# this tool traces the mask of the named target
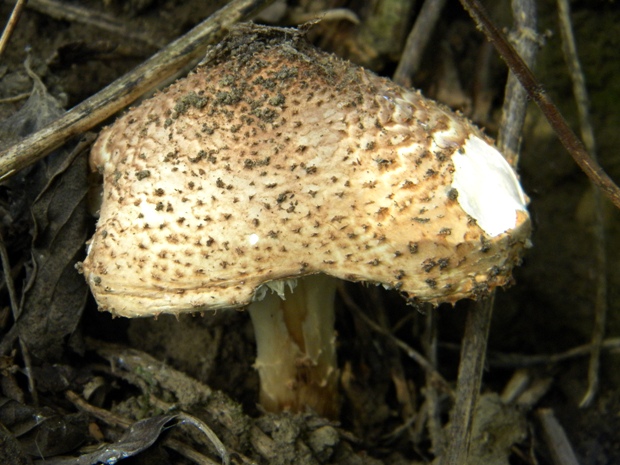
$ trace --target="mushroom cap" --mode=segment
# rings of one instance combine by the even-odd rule
[[[530,236],[530,223],[524,195],[512,169],[484,134],[466,119],[421,95],[307,44],[301,33],[293,30],[244,25],[234,30],[194,72],[138,105],[102,131],[92,149],[91,166],[103,174],[104,188],[100,217],[82,268],[100,308],[128,317],[238,307],[249,304],[262,284],[320,272],[349,281],[373,282],[398,290],[408,298],[435,304],[476,297],[511,281],[511,272]]]

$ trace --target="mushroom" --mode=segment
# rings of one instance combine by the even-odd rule
[[[335,347],[334,298],[338,279],[377,284],[399,291],[409,302],[452,303],[464,298],[476,298],[511,281],[511,273],[529,239],[530,225],[525,196],[511,167],[480,129],[461,116],[411,90],[310,46],[297,30],[245,25],[237,27],[192,73],[132,109],[102,131],[92,149],[90,164],[103,175],[104,189],[99,221],[81,268],[101,309],[127,317],[248,307],[256,335],[261,404],[268,410],[300,410],[307,406],[326,416],[338,415],[338,372]]]

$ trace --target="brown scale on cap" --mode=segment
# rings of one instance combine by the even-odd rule
[[[297,31],[245,25],[233,32],[194,72],[129,111],[101,133],[92,150],[91,165],[103,174],[104,190],[100,218],[82,269],[101,309],[129,317],[241,307],[253,302],[256,291],[265,283],[319,273],[350,281],[376,282],[395,289],[410,298],[436,304],[474,297],[507,283],[529,235],[529,218],[525,209],[515,212],[515,228],[491,237],[461,207],[458,190],[452,186],[455,167],[452,157],[472,135],[486,142],[487,138],[471,123],[447,109],[370,72],[311,47]]]

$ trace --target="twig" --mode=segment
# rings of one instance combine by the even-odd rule
[[[214,447],[221,459],[223,464],[226,465],[230,465],[230,454],[220,439],[206,423],[200,419],[184,412],[179,412],[176,417],[184,424],[192,425],[195,428],[207,438],[210,444]]]
[[[21,93],[13,96],[1,99],[0,100],[0,104],[13,103],[29,98],[31,94],[31,90],[27,92]]]
[[[413,426],[414,428],[419,415],[421,415],[421,412],[418,412],[418,415],[408,417],[405,422],[397,426],[391,431],[381,437],[382,442],[390,442],[401,436],[405,431],[409,431]],[[416,443],[415,439],[413,442]]]
[[[177,370],[147,353],[138,350],[103,342],[95,339],[87,338],[85,342],[87,347],[94,350],[114,367],[117,374],[124,377],[142,389],[146,395],[149,390],[149,385],[143,381],[145,377],[151,382],[155,382],[163,388],[174,393],[176,397],[176,405],[182,409],[196,403],[206,402],[213,394],[211,388],[182,372]]]
[[[461,465],[467,463],[472,429],[473,417],[480,391],[487,341],[494,301],[494,292],[490,295],[471,306],[468,311],[462,345],[454,404],[450,417],[450,425],[448,443],[446,450],[440,461],[441,465]]]
[[[530,355],[516,354],[510,354],[493,352],[489,353],[489,364],[494,367],[507,368],[524,367],[545,364],[553,364],[565,361],[571,359],[588,355],[592,352],[591,343],[578,346],[564,352],[553,354]],[[607,350],[616,350],[620,349],[620,338],[609,338],[602,341],[601,348]],[[442,346],[447,348],[447,345]]]
[[[616,207],[620,208],[620,189],[588,153],[581,142],[574,133],[528,67],[518,55],[500,31],[493,25],[484,9],[478,0],[460,0],[463,6],[492,43],[526,90],[528,94],[537,104],[569,153],[584,172],[610,199]]]
[[[553,379],[550,375],[549,377],[539,378],[535,379],[527,389],[522,393],[518,397],[514,403],[520,408],[529,411],[549,392],[553,384]]]
[[[512,403],[524,392],[531,382],[531,375],[529,371],[524,369],[518,369],[504,387],[500,396],[501,401],[505,404]]]
[[[494,56],[494,50],[492,45],[485,41],[480,47],[476,59],[476,69],[473,75],[472,93],[473,95],[471,106],[471,110],[468,117],[479,124],[486,125],[489,119],[494,98],[495,83],[491,71],[491,66]],[[497,3],[499,8],[501,3]]]
[[[512,71],[509,74],[505,88],[505,95],[497,143],[500,150],[512,165],[516,167],[519,152],[523,126],[527,108],[527,93],[521,85]],[[538,46],[536,5],[534,0],[516,1],[512,0],[512,13],[514,24],[511,34],[516,51],[529,68],[533,67]]]
[[[175,451],[184,457],[194,462],[199,465],[219,465],[218,463],[212,460],[206,456],[198,452],[184,443],[175,439],[171,438],[166,438],[163,443],[166,447],[171,449]]]
[[[132,423],[132,421],[123,416],[102,408],[97,407],[89,403],[73,391],[67,390],[65,393],[66,398],[78,408],[78,409],[87,413],[109,425],[126,429],[130,427]]]
[[[90,404],[75,392],[69,390],[65,392],[66,398],[80,410],[87,413],[108,425],[126,430],[131,427],[134,422],[126,417]],[[164,445],[178,452],[185,457],[201,465],[213,465],[217,463],[202,454],[201,454],[180,441],[170,438],[166,438],[162,441]],[[225,464],[230,462],[229,455],[222,443],[206,424],[197,418],[184,413],[180,413],[175,416],[183,422],[192,424],[205,434],[212,442],[215,437],[214,445],[218,451],[223,450],[222,460]]]
[[[480,389],[486,353],[488,334],[491,322],[495,294],[493,291],[488,298],[476,302],[469,310],[463,339],[457,384],[455,405],[451,414],[451,422],[449,443],[442,465],[465,463],[468,455],[473,417]],[[500,151],[506,154],[509,144],[518,148],[518,139],[522,131],[526,102],[519,94],[514,92],[515,87],[507,83],[504,108],[516,113],[511,117],[506,117],[500,129]],[[525,10],[530,16],[527,24],[523,24],[522,20],[516,23],[517,28],[525,27],[535,32],[536,24],[535,6],[531,0],[514,0],[512,4],[514,17],[519,18]],[[533,44],[523,41],[518,41],[519,49],[523,50],[530,63],[534,60]],[[519,154],[514,150],[511,162],[516,166]]]
[[[427,406],[427,419],[428,431],[431,441],[432,451],[435,456],[439,456],[443,453],[446,443],[442,428],[440,417],[441,413],[438,393],[431,377],[427,375],[424,394]],[[423,340],[423,345],[425,354],[430,363],[437,368],[437,314],[434,308],[429,308],[427,312],[426,325],[426,330]]]
[[[421,448],[421,443],[426,439],[425,428],[427,424],[428,419],[429,401],[426,397],[424,401],[420,407],[417,413],[413,427],[413,440],[414,450],[420,454],[418,455],[424,456],[426,452],[422,453]]]
[[[17,322],[20,310],[11,270],[10,262],[2,233],[0,231],[0,260],[2,267],[5,281],[9,295],[11,309],[14,321]],[[28,387],[34,403],[38,405],[38,394],[32,374],[32,362],[29,351],[27,346],[19,335],[17,328],[11,335],[7,334],[7,341],[14,341],[13,337],[17,337],[18,339],[28,381]],[[18,327],[15,323],[12,329]]]
[[[345,8],[335,8],[318,11],[300,12],[299,11],[293,10],[290,15],[286,20],[286,24],[296,25],[320,20],[322,24],[326,22],[346,21],[356,25],[360,24],[360,19],[351,9]]]
[[[249,17],[274,0],[233,0],[183,36],[176,40],[139,66],[98,93],[78,105],[54,122],[0,153],[0,180],[5,179],[42,158],[74,136],[86,132],[113,114],[130,104],[140,96],[166,80],[188,65],[197,62],[204,54],[208,46],[222,36],[235,23]]]
[[[403,341],[381,326],[368,317],[349,295],[346,291],[341,290],[340,295],[348,309],[350,309],[373,330],[391,339],[395,345],[405,352],[405,354],[421,366],[431,377],[433,382],[441,386],[442,390],[451,395],[453,395],[450,385],[428,360],[421,354]]]
[[[394,81],[402,86],[409,87],[411,86],[412,77],[417,71],[427,44],[430,39],[432,32],[437,21],[445,4],[445,0],[426,0],[423,5],[417,17],[414,25],[408,37],[399,63],[393,77]]]
[[[542,427],[543,437],[551,455],[552,459],[554,465],[580,465],[576,457],[564,430],[558,421],[551,409],[540,409],[536,412],[539,421]]]
[[[605,332],[607,316],[607,279],[606,272],[607,266],[606,253],[607,245],[603,212],[603,201],[601,191],[591,182],[594,204],[593,245],[597,273],[594,303],[594,323],[592,334],[591,351],[588,372],[588,388],[580,403],[580,407],[586,407],[592,404],[598,390],[601,347]],[[588,150],[596,159],[596,146],[593,128],[591,124],[588,97],[584,77],[577,53],[576,45],[570,18],[570,7],[567,0],[557,0],[558,11],[564,56],[569,69],[579,116],[581,135]]]
[[[41,13],[59,20],[83,24],[105,32],[117,35],[131,41],[143,43],[155,49],[158,49],[166,45],[155,35],[130,30],[116,19],[105,14],[79,5],[53,0],[29,0],[27,7]]]
[[[9,295],[9,300],[13,317],[16,322],[19,315],[19,301],[18,301],[15,289],[10,262],[2,233],[0,230],[0,259],[3,271],[4,279]]]
[[[562,39],[562,44],[564,56],[568,66],[573,86],[573,91],[575,98],[579,115],[580,129],[584,144],[594,158],[596,158],[596,144],[593,129],[590,118],[590,110],[589,100],[586,88],[585,80],[578,56],[575,38],[573,33],[570,15],[570,6],[567,0],[557,0],[558,14]]]
[[[17,0],[0,39],[0,57],[3,54],[7,46],[13,31],[18,22],[20,16],[22,12],[27,0]]]
[[[407,379],[401,358],[401,352],[392,339],[388,338],[384,347],[382,355],[384,362],[389,369],[396,394],[396,398],[400,405],[399,409],[399,413],[405,424],[410,423],[410,419],[415,417],[416,411]],[[388,314],[385,304],[377,288],[372,288],[368,290],[370,297],[369,307],[373,309],[373,314],[376,315],[376,320],[385,332],[390,333]]]

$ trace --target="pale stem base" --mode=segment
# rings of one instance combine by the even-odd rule
[[[255,367],[259,372],[261,386],[260,403],[268,411],[278,412],[286,410],[294,412],[304,411],[307,407],[324,416],[338,417],[339,401],[337,392],[339,376],[336,359],[334,321],[334,300],[338,279],[320,274],[299,279],[293,293],[287,288],[284,300],[269,290],[263,300],[252,303],[248,308],[254,327],[257,346],[257,356]]]

